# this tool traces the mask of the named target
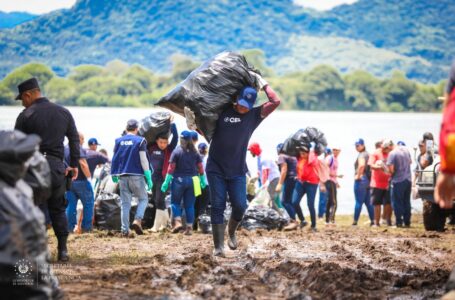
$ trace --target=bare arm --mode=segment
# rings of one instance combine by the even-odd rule
[[[82,172],[85,176],[87,179],[91,178],[91,174],[88,165],[87,160],[85,158],[81,158],[80,160],[79,158],[79,164]]]
[[[281,101],[277,94],[275,92],[269,85],[265,85],[263,89],[267,96],[269,100],[268,102],[264,103],[261,107],[261,118],[265,118],[269,115],[280,105]]]

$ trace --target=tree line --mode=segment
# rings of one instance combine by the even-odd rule
[[[249,62],[259,69],[282,98],[282,109],[309,110],[398,112],[403,111],[431,112],[440,110],[442,102],[437,99],[443,94],[445,81],[434,84],[424,84],[408,79],[401,71],[395,71],[390,78],[377,78],[367,72],[360,70],[345,74],[328,65],[320,65],[310,70],[281,75],[274,72],[265,63],[264,54],[259,50],[248,50],[243,52]],[[118,60],[111,61],[104,66],[90,65],[82,65],[75,67],[64,77],[57,76],[48,66],[40,63],[30,63],[15,69],[0,81],[0,105],[14,105],[18,84],[31,76],[37,77],[46,96],[57,103],[69,106],[91,106],[144,107],[151,106],[181,81],[200,64],[186,56],[174,55],[172,59],[172,71],[168,74],[159,74],[139,65],[130,65]]]

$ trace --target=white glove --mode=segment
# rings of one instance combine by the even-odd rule
[[[191,111],[191,109],[185,106],[184,109],[184,113],[187,125],[187,127],[191,130],[196,130],[197,128],[197,126],[195,120],[195,115],[193,111]]]
[[[268,84],[266,80],[260,75],[256,73],[252,72],[250,72],[256,79],[256,81],[258,84],[259,89],[263,89],[265,85],[266,86]]]

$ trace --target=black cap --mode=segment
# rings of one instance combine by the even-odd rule
[[[38,80],[34,77],[23,82],[18,85],[18,94],[15,99],[16,100],[20,100],[21,98],[22,93],[26,92],[27,91],[35,89],[39,89],[39,87]]]
[[[140,126],[139,125],[138,121],[134,119],[129,119],[131,120],[128,120],[126,129],[127,131],[131,131],[136,129]]]

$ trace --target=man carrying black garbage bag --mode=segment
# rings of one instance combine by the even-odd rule
[[[77,167],[80,153],[79,148],[79,137],[74,120],[70,112],[65,108],[59,105],[52,103],[46,98],[42,96],[38,82],[36,78],[31,78],[18,85],[19,93],[15,100],[21,100],[22,104],[25,108],[19,115],[16,120],[15,129],[19,130],[27,134],[36,134],[41,137],[40,151],[47,159],[51,170],[52,188],[52,194],[45,205],[48,209],[54,231],[58,241],[58,261],[68,261],[69,259],[67,248],[68,226],[67,218],[65,213],[66,203],[64,195],[66,186],[64,177],[71,173],[74,181],[79,173]],[[64,152],[64,146],[63,144],[65,136],[68,138],[70,150],[70,164],[66,170],[63,162]]]
[[[153,203],[156,209],[153,227],[151,229],[152,232],[157,232],[165,229],[169,218],[165,203],[165,199],[166,193],[161,192],[161,187],[165,179],[169,164],[170,157],[178,142],[178,134],[176,125],[173,121],[173,117],[171,115],[171,130],[172,138],[169,144],[169,133],[163,133],[157,136],[156,141],[151,144],[148,148],[148,152],[151,164],[154,170],[152,177],[154,187],[153,188]]]
[[[264,119],[279,106],[280,100],[274,91],[260,75],[255,74],[260,87],[266,94],[269,101],[258,107],[253,107],[257,97],[257,90],[247,85],[240,92],[235,103],[223,111],[219,116],[209,152],[206,171],[212,199],[211,218],[214,244],[215,248],[213,254],[217,256],[224,256],[224,212],[226,205],[226,198],[228,194],[232,207],[232,214],[228,224],[228,246],[232,249],[236,249],[238,244],[236,239],[235,232],[242,219],[247,206],[246,195],[246,175],[247,171],[246,156],[249,140],[254,131]]]

